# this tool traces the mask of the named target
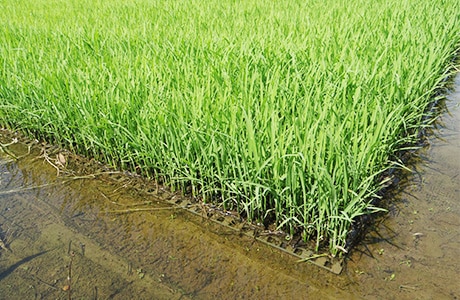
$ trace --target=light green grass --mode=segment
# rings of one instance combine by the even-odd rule
[[[334,255],[344,244],[354,217],[376,210],[369,203],[381,187],[381,173],[396,164],[390,160],[395,152],[412,143],[435,90],[452,70],[450,63],[460,43],[460,2],[432,0],[384,1],[308,1],[228,0],[190,1],[131,0],[110,1],[68,0],[40,1],[0,0],[0,122],[5,126],[16,128],[125,169],[138,170],[144,175],[162,179],[175,188],[184,189],[191,184],[194,195],[241,212],[253,221],[276,220],[278,226],[292,232],[303,232],[304,238],[316,240],[317,246],[327,245]]]

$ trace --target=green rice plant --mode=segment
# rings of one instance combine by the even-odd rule
[[[214,202],[224,208],[237,210],[251,221],[274,222],[291,234],[302,233],[305,238],[315,240],[317,249],[326,245],[334,255],[345,245],[348,232],[356,217],[379,210],[370,203],[382,186],[382,172],[400,165],[393,156],[403,148],[412,147],[434,92],[453,71],[452,60],[460,48],[459,1],[412,0],[404,1],[322,1],[214,0],[206,1],[123,0],[119,1],[57,0],[50,1],[0,0],[0,124],[62,145],[120,168],[133,170],[165,182],[175,189],[191,188],[193,195],[207,202]]]

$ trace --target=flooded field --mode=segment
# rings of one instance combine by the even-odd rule
[[[416,153],[417,157],[411,166],[412,172],[406,181],[402,181],[394,198],[386,199],[390,212],[370,231],[362,245],[356,248],[347,265],[347,275],[351,279],[350,293],[370,299],[460,299],[460,136],[460,76],[457,75],[452,93],[448,95],[446,103],[447,111],[443,113],[432,135],[428,140],[428,146]]]
[[[38,143],[16,142],[11,134],[1,133],[0,174],[0,299],[317,299],[357,299],[460,299],[459,269],[460,258],[460,77],[456,76],[455,91],[448,95],[447,110],[440,119],[428,146],[416,153],[418,157],[407,180],[401,181],[393,199],[385,199],[390,211],[376,223],[363,242],[353,250],[340,276],[305,262],[298,262],[296,258],[200,216],[170,205],[164,201],[181,197],[138,178],[81,162],[79,158]]]
[[[64,152],[56,154],[45,146],[41,152],[37,144],[31,148],[21,143],[16,143],[6,148],[8,153],[3,153],[1,165],[0,215],[1,238],[5,245],[0,254],[0,299],[189,299],[216,299],[291,297],[341,295],[340,289],[333,288],[333,294],[323,289],[329,282],[309,283],[312,273],[319,279],[328,272],[304,263],[297,263],[292,257],[207,220],[183,210],[173,208],[163,200],[180,196],[153,187],[149,191],[142,179],[99,168],[98,174],[79,169],[80,174],[93,174],[84,176],[60,173],[53,167],[62,162],[69,165],[68,170],[76,170],[77,160]]]

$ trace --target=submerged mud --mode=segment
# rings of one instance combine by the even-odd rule
[[[420,150],[407,179],[399,183],[393,199],[385,199],[390,211],[377,221],[363,241],[349,254],[345,270],[338,276],[298,259],[239,232],[211,221],[205,215],[193,214],[170,203],[182,196],[131,174],[120,173],[43,144],[16,142],[11,134],[0,134],[0,247],[0,299],[280,299],[335,298],[348,299],[459,299],[458,267],[460,262],[460,77],[456,77],[456,90],[447,96],[447,108],[425,148]]]

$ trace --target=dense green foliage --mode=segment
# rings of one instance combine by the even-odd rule
[[[0,123],[69,147],[78,152],[126,169],[138,169],[146,176],[160,177],[177,189],[192,186],[194,195],[239,211],[252,220],[273,219],[281,227],[328,245],[333,254],[343,245],[352,221],[356,216],[376,210],[368,202],[382,186],[380,174],[394,164],[389,158],[413,139],[434,91],[446,76],[453,56],[460,46],[460,2],[432,0],[382,1],[293,0],[287,1],[251,0],[168,1],[164,0],[34,0],[0,0]]]

